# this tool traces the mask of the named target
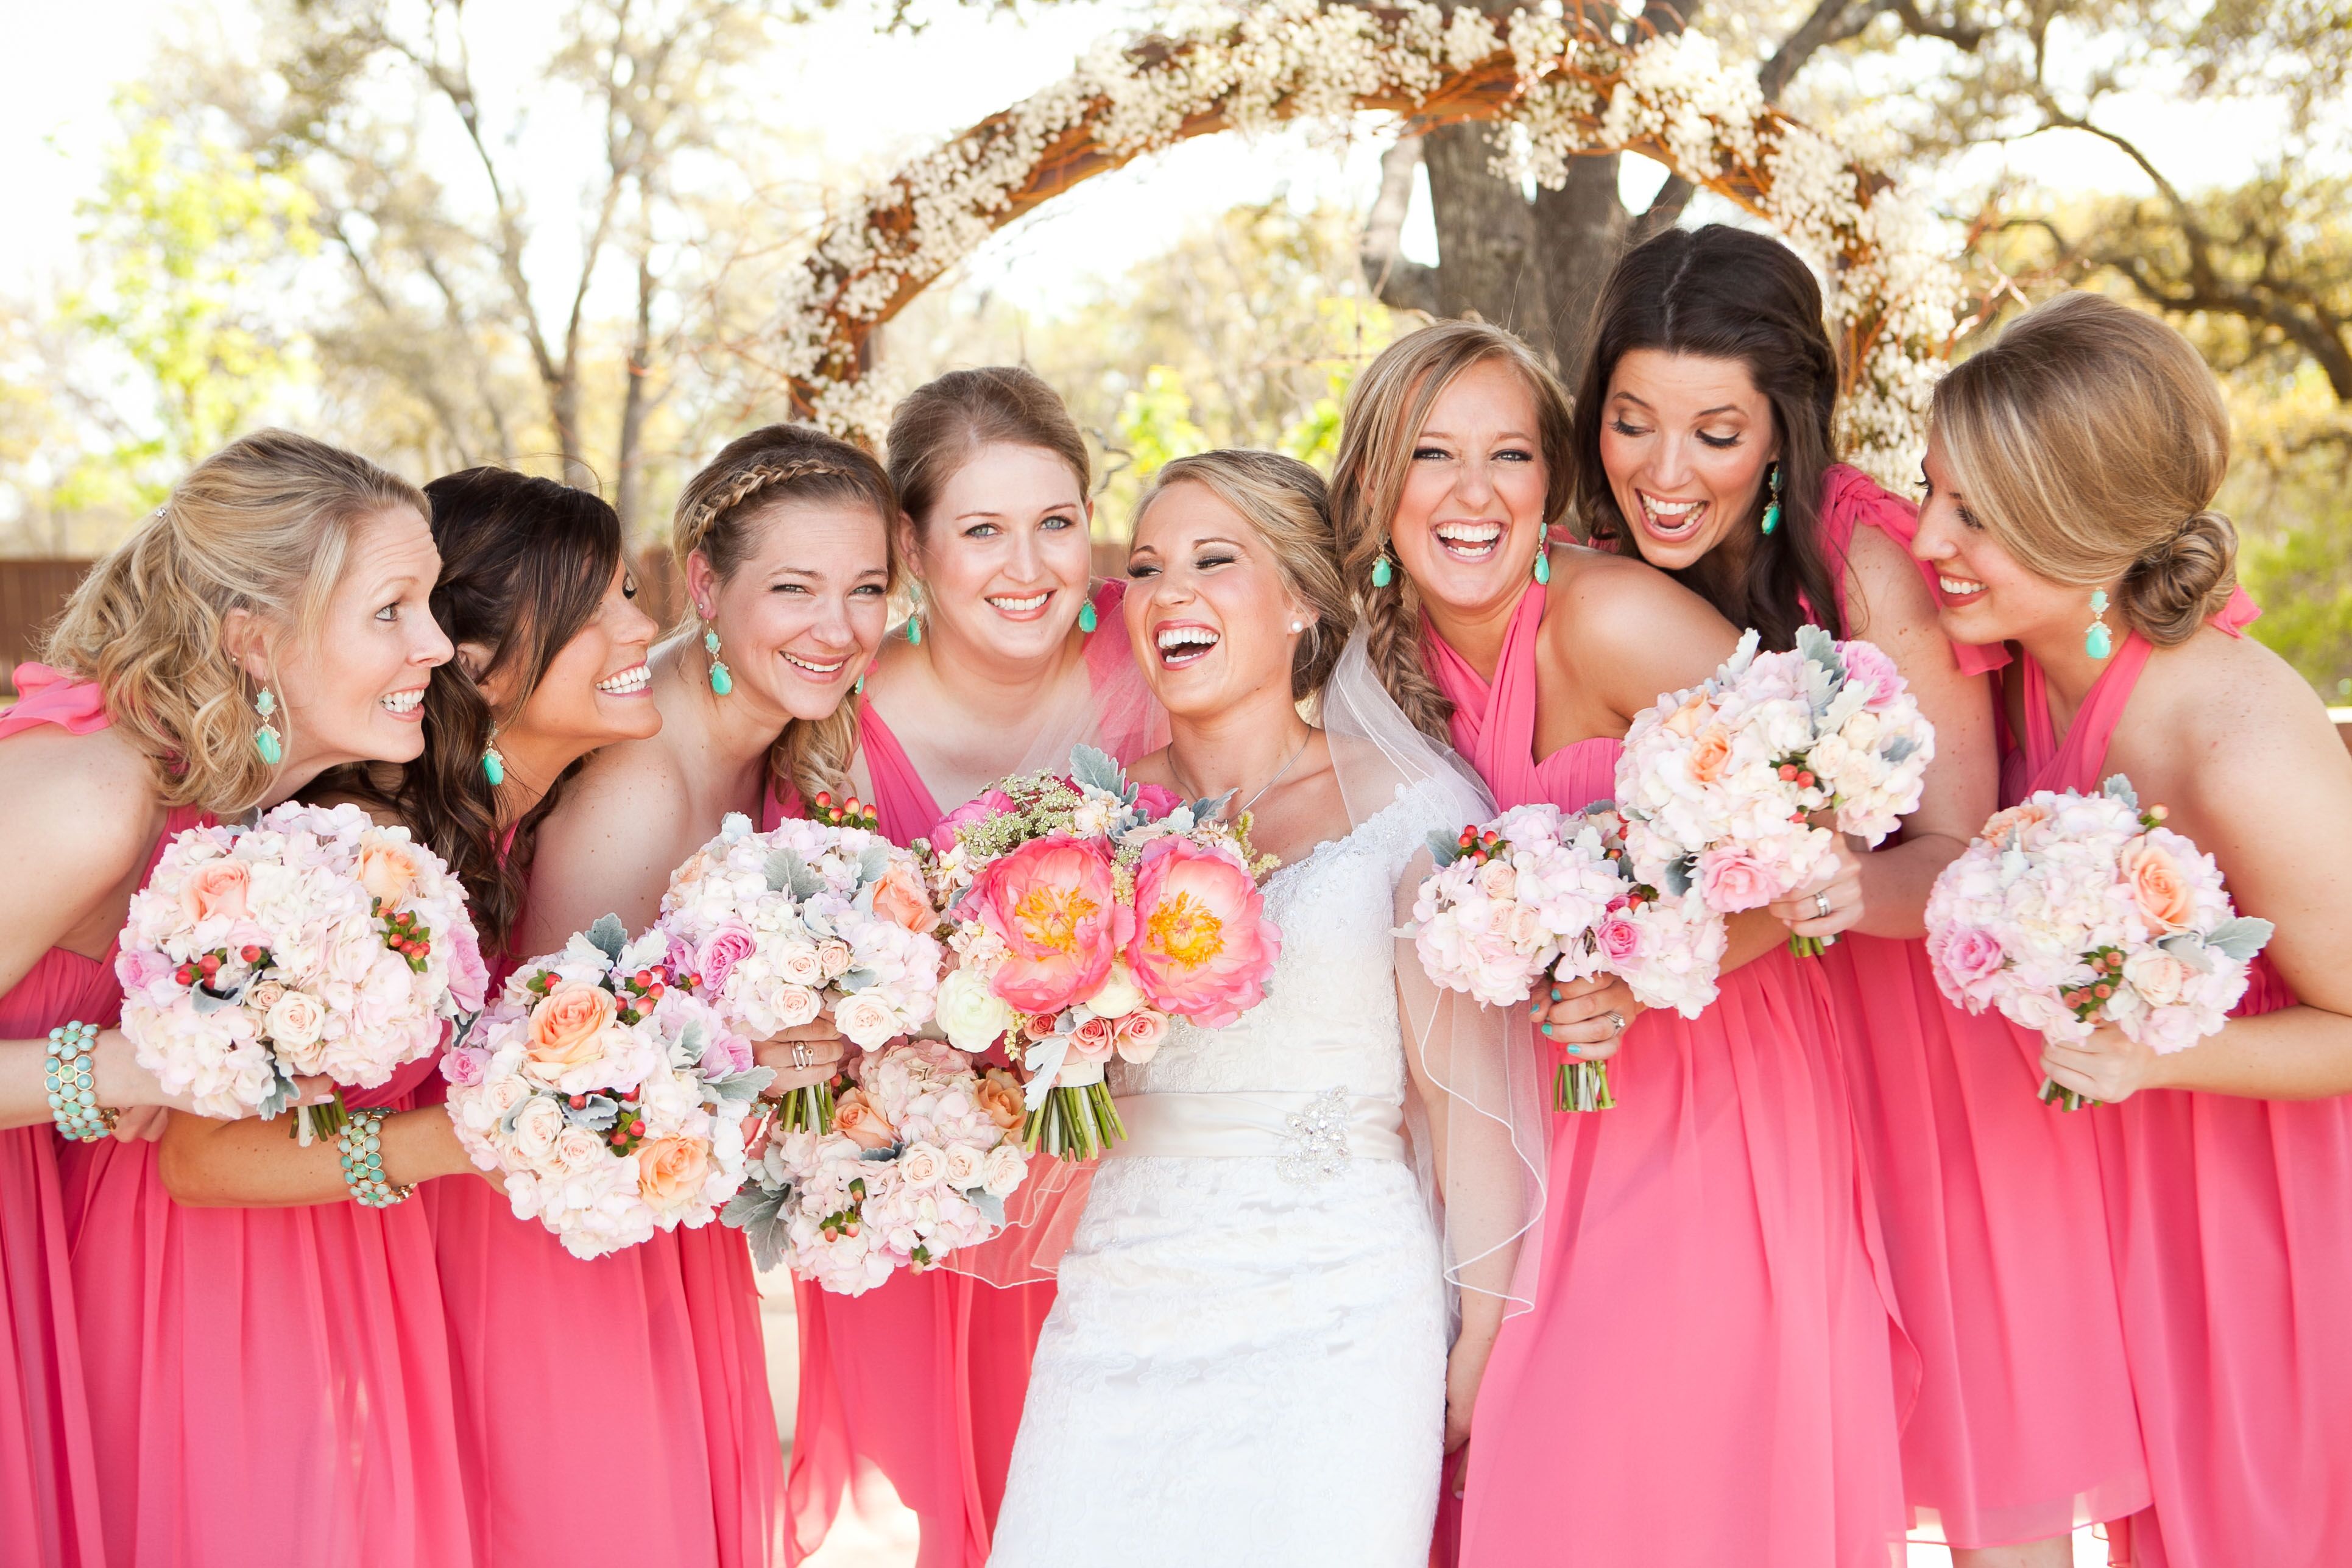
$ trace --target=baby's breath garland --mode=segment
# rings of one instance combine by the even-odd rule
[[[879,438],[897,390],[867,365],[871,334],[993,232],[1082,181],[1193,136],[1307,121],[1343,133],[1360,111],[1391,112],[1417,131],[1470,120],[1498,122],[1503,162],[1557,186],[1573,154],[1638,152],[1769,222],[1828,274],[1830,321],[1844,353],[1843,445],[1852,459],[1885,479],[1903,480],[1917,458],[1933,377],[1959,327],[1962,283],[1925,214],[1831,142],[1765,102],[1751,73],[1725,66],[1709,38],[1690,32],[1623,45],[1570,6],[1560,16],[1520,11],[1505,17],[1419,3],[1377,10],[1307,0],[1209,9],[1171,32],[1098,45],[1068,77],[941,143],[863,194],[824,227],[788,286],[772,345],[800,414],[839,432]]]

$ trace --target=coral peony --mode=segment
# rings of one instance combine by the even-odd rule
[[[1185,839],[1169,838],[1151,843],[1136,869],[1135,932],[1126,954],[1134,979],[1154,1006],[1210,1027],[1226,1027],[1260,1001],[1280,951],[1280,931],[1265,915],[1263,896],[1248,873],[1227,858]]]
[[[1006,949],[1006,957],[991,980],[993,990],[1008,1004],[1029,1014],[1054,1014],[1086,999],[1103,983],[1118,952],[1133,930],[1135,915],[1116,901],[1112,861],[1101,844],[1055,836],[1029,841],[989,864],[977,877],[968,896],[969,908]]]

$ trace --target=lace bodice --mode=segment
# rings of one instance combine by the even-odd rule
[[[1147,1064],[1112,1063],[1108,1079],[1115,1095],[1248,1090],[1321,1093],[1333,1089],[1402,1103],[1405,1083],[1395,982],[1394,896],[1398,882],[1433,829],[1456,829],[1446,793],[1427,784],[1398,789],[1397,799],[1340,838],[1325,842],[1305,858],[1278,868],[1265,884],[1266,912],[1283,933],[1283,947],[1264,1001],[1232,1026],[1211,1030],[1176,1020],[1161,1050]]]

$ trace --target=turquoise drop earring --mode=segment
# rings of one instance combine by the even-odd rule
[[[920,646],[922,639],[922,630],[919,610],[909,616],[907,623],[906,635],[909,646]]]
[[[1533,579],[1538,585],[1547,585],[1550,580],[1551,573],[1549,562],[1549,544],[1548,537],[1540,542],[1533,563]]]
[[[1771,499],[1761,519],[1761,532],[1768,536],[1776,532],[1782,517],[1781,495],[1783,481],[1780,464],[1776,460],[1769,467],[1768,479]]]
[[[488,782],[494,789],[503,784],[506,774],[505,763],[502,754],[496,746],[496,731],[494,728],[481,757],[482,770]]]
[[[1376,559],[1371,574],[1371,584],[1376,589],[1387,588],[1392,581],[1392,568],[1388,556],[1384,550]]]
[[[730,695],[732,689],[731,674],[724,662],[719,659],[720,639],[715,629],[706,629],[704,645],[710,658],[709,679],[711,690],[721,697]]]
[[[275,767],[281,762],[283,753],[282,737],[272,721],[278,705],[274,695],[266,685],[261,688],[253,704],[263,722],[255,736],[255,746],[259,756],[266,765]]]
[[[1098,616],[1092,601],[1089,597],[1084,604],[1077,618],[1077,624],[1082,635],[1090,635],[1097,630],[1098,624]]]
[[[2091,658],[2104,660],[2114,651],[2112,635],[2103,617],[2110,604],[2105,589],[2095,589],[2089,597],[2095,617],[2084,636],[2084,651]]]

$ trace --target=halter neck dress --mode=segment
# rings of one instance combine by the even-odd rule
[[[872,1479],[879,1479],[919,1521],[919,1568],[982,1568],[989,1556],[1037,1339],[1055,1298],[1051,1283],[999,1288],[946,1269],[917,1275],[900,1271],[883,1286],[853,1299],[795,1281],[802,1364],[787,1498],[796,1554],[815,1551],[844,1506],[854,1507]],[[929,836],[946,814],[873,701],[860,705],[860,741],[882,833],[901,845]],[[1087,637],[1086,655],[1099,712],[1134,713],[1139,721],[1097,736],[1097,742],[1125,764],[1162,744],[1155,714],[1106,700],[1115,686],[1140,681],[1125,637],[1116,632],[1126,584],[1113,580],[1097,590],[1093,601],[1102,630]]]
[[[1476,1406],[1459,1552],[1469,1568],[1574,1562],[1581,1568],[1884,1568],[1904,1526],[1897,1435],[1916,1366],[1894,1310],[1825,989],[1817,973],[1780,948],[1722,978],[1719,999],[1695,1021],[1654,1010],[1635,1020],[1610,1067],[1616,1109],[1556,1117],[1535,1309],[1504,1323]],[[1431,631],[1424,641],[1431,671],[1456,707],[1452,734],[1504,807],[1544,800],[1571,811],[1612,795],[1621,740],[1596,736],[1535,758],[1538,635],[1548,596],[1530,588],[1515,612],[1491,684]]]
[[[2290,1102],[2164,1089],[2075,1113],[2093,1126],[2101,1160],[2109,1238],[2122,1305],[2125,1351],[2140,1412],[2154,1505],[2112,1531],[2114,1562],[2143,1568],[2330,1568],[2352,1553],[2352,1096]],[[2137,633],[2126,637],[2062,738],[2055,734],[2044,671],[2028,656],[2021,659],[2024,743],[2004,760],[2004,805],[2040,789],[2092,791],[2105,780],[2108,750],[2154,649]],[[2296,999],[2266,956],[2256,960],[2239,1018],[2294,1005]],[[2252,605],[2217,623],[2231,633],[2252,616]]]
[[[1895,941],[1849,931],[1818,961],[1833,1005],[1900,1310],[1923,1367],[1919,1395],[1904,1430],[1904,1482],[1916,1525],[1934,1523],[1949,1544],[1979,1548],[2065,1536],[2080,1522],[2119,1519],[2147,1505],[2149,1496],[2105,1231],[2097,1153],[2089,1119],[2054,1113],[2036,1098],[2041,1045],[1996,1014],[1968,1016],[1943,1000],[1920,939]],[[1907,551],[1918,526],[1915,509],[1843,464],[1830,470],[1821,523],[1849,635],[1872,638],[1874,627],[1853,626],[1844,571],[1856,528],[1874,528]],[[1962,672],[1979,675],[2006,658],[2000,650],[1953,645]]]

